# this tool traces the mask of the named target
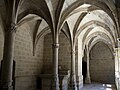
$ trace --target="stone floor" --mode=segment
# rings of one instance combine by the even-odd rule
[[[116,90],[115,85],[107,84],[85,84],[81,90]]]

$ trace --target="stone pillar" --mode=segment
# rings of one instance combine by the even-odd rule
[[[71,53],[71,69],[70,82],[70,86],[71,90],[77,90],[76,78],[75,67],[75,49],[73,49]]]
[[[81,89],[83,86],[83,81],[82,68],[82,60],[83,54],[82,45],[82,41],[81,37],[78,37],[78,41],[77,41],[75,49],[77,51],[76,54],[76,58],[75,56],[76,62],[76,66],[75,64],[76,68],[76,80],[77,86],[77,90],[81,90]]]
[[[118,38],[118,54],[117,52],[118,58],[118,75],[117,80],[118,86],[118,90],[120,89],[120,38]]]
[[[1,74],[0,89],[1,90],[13,90],[12,81],[12,76],[13,62],[13,57],[14,53],[13,55],[14,49],[14,44],[15,34],[15,30],[16,30],[14,26],[10,26],[12,27],[8,29],[10,30],[6,30],[5,35],[4,47],[3,60]]]
[[[115,73],[118,73],[119,69],[118,71],[118,64],[119,66],[118,62],[119,64],[118,52],[118,48],[115,48],[114,56],[115,58],[114,57],[115,61]]]
[[[115,61],[115,83],[118,90],[119,84],[119,69],[118,71],[119,63],[118,52],[118,48],[113,49],[115,50],[114,54],[115,58],[114,57]]]
[[[53,46],[53,87],[54,89],[52,90],[59,90],[59,83],[58,70],[58,56],[59,44],[58,43],[54,43]]]
[[[118,84],[118,88],[117,89],[119,90],[120,88],[120,38],[118,38],[118,47],[117,51],[118,63],[118,71],[117,78],[117,82],[116,83]]]
[[[90,66],[89,61],[90,63],[89,58],[89,51],[87,49],[87,75],[86,76],[85,83],[91,83],[90,76],[90,69],[89,68]]]

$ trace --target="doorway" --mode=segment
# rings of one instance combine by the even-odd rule
[[[85,80],[87,75],[87,61],[86,48],[84,51],[84,55],[82,59],[82,70],[83,80],[83,84],[85,84]]]

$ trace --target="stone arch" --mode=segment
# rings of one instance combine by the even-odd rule
[[[105,28],[106,31],[110,33],[111,36],[109,37],[108,35],[109,39],[110,37],[115,46],[115,41],[117,40],[113,38],[113,36],[112,32],[109,31],[111,31],[110,28],[105,25],[106,24],[98,23],[100,24],[96,24],[99,26],[103,28]],[[91,22],[88,22],[88,26],[86,23],[85,25],[86,27],[82,26],[83,29],[79,29],[79,33],[77,33],[75,40],[76,42],[77,40],[77,36],[79,36],[79,35],[84,29],[89,26],[90,23],[91,27],[88,29],[91,29],[87,31],[89,31],[93,29],[92,25],[94,25],[95,24],[96,25],[93,20],[93,22],[89,21]],[[84,39],[83,44],[85,41]],[[87,32],[86,31],[86,33],[87,33]]]
[[[82,42],[84,42],[87,36],[93,28],[89,28],[85,33],[83,37]],[[108,33],[104,33],[110,37],[109,40],[110,38],[112,42],[113,41],[113,37]],[[97,31],[96,30],[96,32],[97,32]]]
[[[113,47],[115,47],[115,43],[111,42],[111,40],[109,36],[104,33],[100,32],[96,32],[94,33],[87,37],[87,39],[85,39],[84,43],[83,41],[83,50],[85,47],[86,43],[89,43],[93,41],[94,39],[95,38],[100,35],[103,35],[101,36],[104,37],[108,38],[108,39],[113,45]],[[100,34],[100,33],[101,33],[102,34]]]
[[[105,39],[101,38],[99,39],[98,39],[95,41],[90,44],[92,45],[88,45],[90,52],[92,48],[92,47],[99,42],[102,42],[106,44],[110,50],[113,55],[114,53],[114,47]]]
[[[46,13],[41,9],[37,9],[34,7],[32,8],[30,8],[26,10],[25,11],[18,15],[18,19],[17,22],[18,22],[25,17],[30,14],[33,14],[43,18],[48,24],[50,27],[52,31],[53,28],[53,24],[52,20],[50,16],[51,16],[48,10],[48,14],[44,14]]]
[[[62,15],[64,19],[63,20],[65,20],[66,16],[69,15],[73,10],[75,10],[77,7],[79,7],[80,5],[84,4],[85,2],[86,4],[91,4],[91,5],[94,5],[102,9],[103,11],[105,11],[106,13],[108,13],[108,14],[111,13],[109,16],[111,16],[112,15],[112,17],[111,18],[114,19],[113,21],[115,21],[115,18],[114,15],[111,12],[109,12],[110,11],[110,8],[108,8],[108,6],[106,6],[103,2],[96,1],[94,0],[94,1],[90,1],[90,2],[89,1],[76,1],[75,3],[72,4],[72,5],[70,5],[70,7],[68,9],[64,10],[63,15]],[[114,17],[114,18],[113,18]],[[116,23],[116,22],[115,22]],[[116,25],[116,24],[115,24]]]
[[[36,47],[38,43],[39,39],[48,34],[51,33],[49,26],[47,27],[46,27],[40,32],[39,33],[37,36],[36,40],[35,38],[34,48],[33,46],[34,49],[33,50],[34,55],[36,51]]]
[[[88,47],[90,47],[95,40],[96,40],[96,41],[100,39],[101,40],[109,42],[109,44],[113,45],[112,44],[112,41],[111,40],[106,34],[102,33],[102,35],[99,34],[96,36],[91,37],[91,34],[87,42],[88,43]],[[114,46],[115,45],[111,46],[114,47]]]
[[[43,19],[38,16],[34,14],[28,14],[28,15],[21,19],[17,24],[17,28],[26,23],[33,20],[33,21],[36,20],[41,20]]]
[[[104,28],[111,34],[115,41],[115,35],[113,35],[112,30],[105,24],[99,21],[92,20],[92,21],[87,22],[87,23],[80,27],[77,33],[76,37],[78,37],[81,32],[86,28],[91,25],[94,25],[99,26]]]
[[[61,30],[65,35],[68,39],[72,47],[72,35],[71,35],[69,26],[67,22],[67,20],[64,24],[64,25]]]
[[[90,71],[91,79],[93,82],[108,83],[114,83],[114,76],[115,78],[114,72],[115,72],[114,68],[115,64],[114,61],[113,54],[109,48],[107,44],[106,44],[102,41],[103,42],[99,41],[101,42],[97,42],[93,47],[90,52]],[[98,56],[95,56],[95,54],[96,52]],[[97,64],[96,66],[94,65]]]

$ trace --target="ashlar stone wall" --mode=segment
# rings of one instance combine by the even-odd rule
[[[90,73],[91,79],[93,82],[108,83],[114,83],[115,77],[115,62],[112,54],[109,48],[108,47],[108,46],[101,42],[97,43],[92,49],[90,55]]]
[[[60,43],[59,52],[59,66],[61,70],[70,70],[71,63],[69,62],[71,62],[71,58],[70,51],[71,53],[70,44],[68,40],[64,34],[62,32],[60,35],[59,45]],[[44,61],[43,69],[44,73],[48,73],[46,74],[50,73],[48,74],[52,73],[52,66],[53,68],[52,60],[52,54],[53,56],[52,51],[52,46],[53,42],[52,41],[52,36],[50,32],[49,34],[47,34],[44,38],[44,58],[43,63]]]
[[[22,26],[21,26],[16,33],[15,43],[14,58],[15,62],[16,60],[16,64],[15,77],[16,81],[15,85],[16,83],[15,89],[18,90],[36,90],[36,87],[37,83],[36,85],[37,76],[41,73],[43,64],[43,48],[44,48],[43,44],[44,38],[42,38],[40,39],[36,48],[36,52],[34,56],[33,55],[33,48],[32,39],[30,35],[29,29],[28,29],[26,24]]]

